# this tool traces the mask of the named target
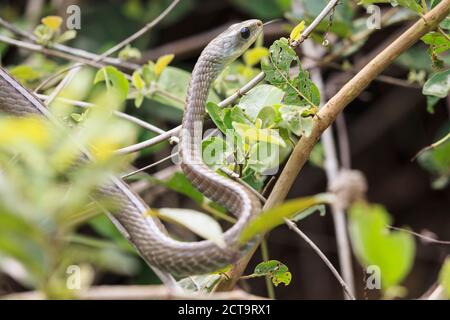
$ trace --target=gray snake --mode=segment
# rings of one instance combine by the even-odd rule
[[[222,268],[237,260],[250,247],[250,243],[243,245],[239,244],[239,235],[252,218],[260,212],[261,206],[257,197],[244,186],[214,172],[203,163],[201,154],[202,126],[205,110],[205,105],[209,89],[214,80],[224,68],[242,54],[256,39],[262,30],[262,22],[258,20],[248,20],[231,26],[209,43],[200,56],[194,68],[188,92],[180,139],[181,168],[193,185],[207,197],[221,204],[238,218],[237,222],[224,233],[225,247],[220,247],[209,239],[195,242],[184,242],[175,240],[169,236],[158,219],[145,216],[148,206],[120,179],[112,177],[110,183],[99,187],[99,191],[114,199],[118,207],[114,216],[142,257],[152,266],[177,276],[184,276],[209,273]],[[0,111],[19,116],[31,114],[39,114],[54,120],[47,108],[31,93],[0,67]],[[85,157],[90,158],[86,151]]]

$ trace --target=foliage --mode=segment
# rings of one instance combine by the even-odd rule
[[[254,272],[250,275],[244,277],[247,278],[252,278],[257,277],[268,276],[271,280],[274,285],[277,286],[282,282],[286,287],[290,284],[292,277],[291,273],[286,265],[276,260],[265,261],[260,263],[255,267]]]
[[[62,33],[61,27],[63,19],[58,16],[48,16],[41,19],[42,24],[39,24],[34,30],[34,34],[37,39],[37,43],[47,46],[54,43],[62,43],[70,40],[76,37],[76,30],[67,30]]]
[[[309,208],[325,202],[330,202],[329,196],[325,195],[319,195],[289,200],[273,208],[263,212],[248,225],[241,233],[241,243],[245,243],[256,235],[260,235],[270,230],[283,223],[285,218],[292,218],[299,221],[300,216],[299,214]],[[304,215],[302,218],[306,217],[308,215]]]
[[[4,117],[0,118],[0,166],[3,170],[0,179],[0,268],[26,287],[39,289],[51,297],[63,297],[73,294],[66,286],[66,268],[74,264],[89,268],[89,264],[100,270],[111,270],[118,273],[129,274],[136,271],[136,262],[114,244],[97,240],[88,236],[76,234],[77,226],[99,213],[99,208],[91,204],[91,197],[99,184],[105,183],[111,174],[117,174],[125,163],[124,159],[112,155],[111,151],[130,140],[133,135],[131,128],[115,121],[111,117],[110,110],[104,107],[98,107],[91,112],[82,125],[69,130],[54,125],[43,119],[34,117],[16,118]],[[80,145],[93,153],[96,161],[81,161]],[[113,209],[112,202],[106,197],[96,197],[96,201],[105,207]],[[14,272],[17,268],[25,270],[26,277]],[[17,267],[11,268],[12,262]]]

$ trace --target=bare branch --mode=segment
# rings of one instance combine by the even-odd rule
[[[289,228],[299,235],[302,239],[308,243],[324,262],[339,282],[347,295],[351,300],[356,300],[356,299],[346,283],[335,268],[322,251],[318,248],[316,244],[311,240],[299,229],[295,223],[286,218],[285,217],[285,222]]]

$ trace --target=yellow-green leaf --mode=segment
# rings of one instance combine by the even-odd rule
[[[161,56],[157,60],[154,69],[154,71],[156,75],[160,75],[165,68],[170,64],[174,57],[174,54],[169,54]]]
[[[145,85],[145,83],[142,77],[141,76],[139,71],[134,71],[132,77],[132,83],[136,89],[140,90],[144,89]]]
[[[300,23],[295,26],[292,30],[290,34],[290,39],[295,41],[299,40],[302,32],[305,28],[305,23],[306,22],[302,21]]]
[[[272,144],[280,145],[285,148],[286,144],[279,134],[277,130],[271,129],[263,129],[251,126],[243,123],[233,122],[232,124],[234,128],[241,137],[247,142],[251,144],[258,142],[266,142]]]
[[[315,205],[330,202],[329,196],[325,194],[319,194],[315,196],[305,197],[287,201],[277,207],[267,210],[251,221],[249,225],[242,231],[240,239],[241,243],[245,243],[256,235],[264,233],[283,223],[285,218],[290,218],[310,207]]]
[[[61,17],[57,16],[47,16],[41,19],[42,24],[43,24],[48,27],[52,30],[55,31],[59,30],[63,20]]]
[[[269,52],[267,48],[261,47],[255,47],[257,48],[250,49],[245,52],[243,57],[244,61],[247,66],[253,66],[260,62],[262,58],[267,57]]]
[[[450,258],[447,258],[440,272],[439,277],[439,282],[443,287],[447,298],[450,299]]]

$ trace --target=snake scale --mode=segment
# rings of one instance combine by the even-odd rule
[[[118,205],[114,216],[140,254],[152,266],[178,277],[212,272],[222,268],[240,258],[252,244],[239,245],[239,235],[243,229],[261,210],[260,201],[246,187],[216,173],[202,162],[201,147],[203,120],[205,113],[205,105],[209,89],[214,80],[224,68],[240,56],[256,39],[262,30],[262,22],[258,20],[249,20],[232,25],[208,44],[202,52],[194,68],[189,86],[180,139],[181,168],[191,183],[207,197],[221,204],[238,218],[237,222],[224,233],[225,247],[221,247],[209,240],[190,242],[177,241],[169,236],[158,219],[146,217],[145,212],[149,209],[142,199],[137,195],[120,179],[112,177],[109,183],[98,188],[100,192],[113,198]],[[0,111],[13,115],[22,116],[32,114],[41,115],[56,121],[45,106],[31,93],[0,67]],[[90,158],[86,151],[83,158]]]

